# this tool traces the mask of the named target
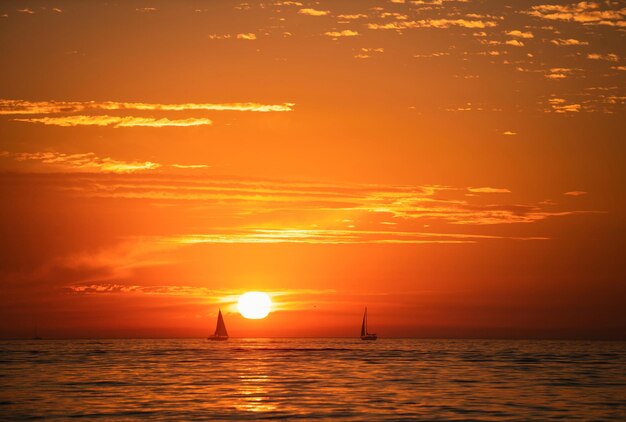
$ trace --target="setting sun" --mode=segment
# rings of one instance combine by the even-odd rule
[[[248,292],[240,296],[238,303],[238,310],[243,317],[250,319],[261,319],[266,317],[271,310],[272,303],[270,298],[267,294],[260,292]]]

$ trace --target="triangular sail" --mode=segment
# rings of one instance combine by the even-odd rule
[[[367,329],[366,327],[367,309],[366,307],[365,312],[363,318],[362,326],[361,331],[361,336],[367,335],[366,334]]]
[[[217,324],[215,334],[215,336],[228,336],[224,321],[221,312],[221,310],[219,310]]]

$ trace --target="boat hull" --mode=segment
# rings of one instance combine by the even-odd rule
[[[228,340],[228,336],[211,336],[207,338],[207,339],[211,341],[224,341]]]
[[[377,340],[377,335],[375,334],[369,334],[361,336],[361,340],[362,340],[370,341]]]

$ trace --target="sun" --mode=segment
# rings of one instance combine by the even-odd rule
[[[240,296],[238,303],[238,310],[243,317],[250,319],[261,319],[266,317],[270,313],[272,305],[271,299],[267,294],[260,292],[247,292]]]

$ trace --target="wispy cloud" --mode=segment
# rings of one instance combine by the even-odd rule
[[[204,234],[195,234],[163,238],[162,241],[178,244],[225,243],[301,243],[324,244],[352,244],[356,243],[385,244],[393,243],[397,244],[450,243],[456,244],[461,243],[475,243],[480,240],[493,239],[534,240],[547,240],[547,237],[510,237],[451,233],[411,232],[363,230],[298,229],[283,228],[281,229],[252,229],[242,230],[226,233]]]
[[[513,30],[509,31],[506,31],[506,35],[514,37],[517,38],[530,39],[534,38],[534,35],[530,32],[528,31]]]
[[[358,49],[356,54],[352,57],[359,59],[365,59],[370,58],[374,55],[377,54],[381,54],[384,52],[384,48],[380,47],[376,47],[378,48],[362,48]]]
[[[573,4],[555,5],[540,5],[532,6],[530,10],[526,12],[529,15],[543,19],[550,20],[569,21],[576,22],[587,25],[605,25],[619,27],[626,27],[626,8],[611,8],[607,9],[602,7],[600,3],[589,1],[581,1]],[[605,2],[604,7],[613,5],[618,3]]]
[[[360,13],[356,13],[358,14],[342,14],[338,15],[338,18],[342,19],[351,20],[361,19],[368,18],[368,15]]]
[[[115,159],[100,156],[92,152],[71,154],[52,151],[40,152],[20,152],[0,151],[0,158],[11,159],[20,162],[30,161],[39,163],[46,166],[42,170],[48,171],[71,172],[91,172],[132,173],[138,171],[161,169],[162,170],[169,168],[173,169],[190,170],[206,169],[211,166],[204,164],[166,164],[149,161],[131,161]]]
[[[560,98],[552,98],[548,100],[548,105],[551,107],[546,111],[552,111],[558,113],[565,113],[580,112],[581,108],[582,108],[581,104],[575,103],[568,103],[567,100]]]
[[[591,54],[587,54],[587,58],[593,60],[602,60],[615,62],[619,61],[619,57],[617,54],[611,53],[605,54],[593,53],[589,53]]]
[[[334,185],[263,181],[217,179],[171,179],[155,176],[140,182],[119,180],[106,188],[100,183],[91,183],[73,187],[73,193],[86,197],[109,198],[120,198],[184,204],[195,204],[195,209],[206,208],[228,220],[237,221],[237,228],[276,229],[276,225],[294,230],[313,230],[313,234],[318,230],[355,230],[376,230],[386,223],[394,223],[398,231],[412,232],[415,224],[429,224],[436,220],[443,224],[462,225],[480,225],[530,223],[554,216],[574,214],[578,211],[544,209],[543,205],[500,202],[483,203],[467,196],[466,193],[509,193],[507,188],[478,187],[460,188],[432,186]]]
[[[567,191],[569,192],[565,192],[564,195],[571,196],[576,196],[574,197],[586,195],[589,193],[585,191]]]
[[[298,11],[299,14],[302,14],[312,16],[325,16],[330,14],[330,12],[326,10],[319,10],[311,8],[303,8]]]
[[[119,110],[164,111],[231,111],[254,112],[287,112],[293,110],[295,103],[265,104],[252,102],[234,103],[190,103],[170,104],[135,102],[103,101],[36,101],[5,99],[0,99],[0,115],[25,114],[49,114],[82,112],[86,110],[104,110],[108,111]]]
[[[508,40],[504,43],[507,45],[509,45],[517,47],[523,47],[525,44],[523,42],[516,39],[511,39],[513,40]]]
[[[116,295],[139,296],[156,296],[176,298],[185,298],[203,303],[221,304],[222,311],[231,312],[238,312],[236,306],[240,296],[248,290],[242,289],[234,289],[224,290],[198,286],[174,284],[152,285],[143,285],[132,283],[125,284],[119,282],[94,281],[89,282],[70,284],[62,288],[66,293],[78,295]],[[334,295],[337,291],[330,289],[293,289],[267,290],[263,292],[270,296],[273,302],[272,312],[296,309],[304,304],[308,304],[313,300],[318,304],[321,298],[328,300],[328,295]]]
[[[160,167],[160,164],[148,161],[143,162],[137,161],[129,161],[115,160],[108,157],[100,157],[93,153],[89,153],[69,154],[53,152],[19,153],[13,153],[6,151],[0,151],[0,157],[7,158],[12,158],[18,161],[37,161],[55,167],[64,171],[97,171],[119,173],[130,173],[141,170],[152,170]]]
[[[257,36],[253,33],[241,33],[237,34],[236,38],[242,40],[256,40],[257,38]]]
[[[504,188],[482,187],[471,187],[467,190],[473,193],[510,193],[512,192],[508,189]]]
[[[554,39],[550,41],[552,44],[560,46],[579,46],[586,45],[590,44],[588,42],[580,41],[576,39],[570,38],[566,39]]]
[[[388,29],[397,30],[419,28],[438,28],[442,29],[449,28],[454,26],[468,28],[481,28],[493,27],[497,25],[496,21],[480,20],[452,19],[441,18],[443,19],[432,19],[412,21],[406,21],[404,20],[381,24],[377,23],[369,23],[367,28],[376,30],[381,29]]]
[[[347,29],[349,30],[333,31],[329,31],[324,33],[324,35],[335,38],[342,37],[350,37],[357,36],[360,34],[356,31],[351,30]]]
[[[126,116],[125,117],[102,115],[98,116],[78,115],[70,116],[30,118],[15,118],[14,121],[33,123],[41,123],[46,125],[50,125],[66,127],[81,126],[110,126],[115,128],[134,127],[153,127],[157,128],[164,127],[178,127],[195,126],[212,125],[212,120],[205,118],[192,118],[172,120],[165,118],[157,118]]]

